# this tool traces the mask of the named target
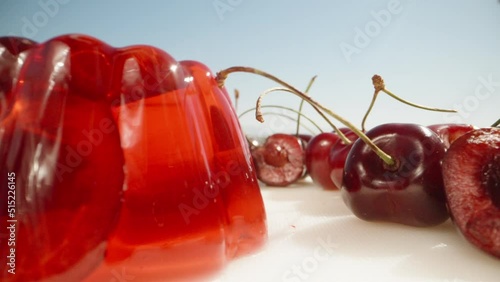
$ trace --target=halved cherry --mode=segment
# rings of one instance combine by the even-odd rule
[[[453,220],[458,229],[468,241],[480,249],[492,255],[500,258],[500,128],[484,128],[475,130],[463,135],[452,143],[443,160],[443,177],[449,209]]]
[[[446,148],[449,148],[451,144],[458,138],[466,133],[476,129],[473,125],[465,124],[455,124],[452,123],[448,124],[435,124],[427,126],[436,133],[442,139],[444,143]]]
[[[303,174],[305,167],[305,155],[302,143],[298,137],[288,134],[277,133],[272,135],[267,138],[264,144],[252,150],[252,154],[256,168],[257,176],[260,181],[270,186],[286,186],[298,180]]]

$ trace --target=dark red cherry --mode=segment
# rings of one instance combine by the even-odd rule
[[[426,127],[413,124],[398,124],[394,123],[380,125],[370,130],[366,134],[379,148],[392,157],[395,162],[394,165],[389,165],[380,158],[363,140],[359,139],[354,143],[347,157],[344,170],[343,184],[341,192],[344,201],[356,216],[362,219],[370,221],[389,221],[414,226],[430,226],[442,223],[449,217],[446,206],[441,169],[441,162],[445,152],[445,147],[438,135]]]
[[[252,154],[256,169],[258,179],[269,186],[286,186],[296,181],[302,177],[305,167],[305,155],[302,142],[298,137],[292,135],[279,133],[271,135],[267,138],[264,144],[253,149]]]
[[[340,140],[333,146],[330,152],[328,161],[328,165],[330,172],[330,178],[333,183],[336,187],[342,187],[343,177],[344,168],[347,156],[351,149],[353,144],[358,138],[358,137],[354,132],[346,130],[344,133],[348,139],[353,143],[347,144]]]
[[[441,137],[444,143],[446,148],[449,148],[451,143],[464,134],[473,130],[476,129],[473,125],[465,124],[457,124],[451,123],[449,124],[437,124],[429,125],[428,127]]]
[[[443,160],[443,177],[450,213],[455,224],[467,240],[480,249],[492,255],[500,258],[500,128],[485,128],[472,131],[460,137],[452,143]]]

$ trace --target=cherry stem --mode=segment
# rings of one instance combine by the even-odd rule
[[[296,136],[300,135],[299,134],[300,123],[302,114],[302,109],[304,104],[304,100],[302,98],[299,105],[299,107],[297,119],[296,132]],[[304,93],[308,95],[308,91],[309,92],[312,85],[317,77],[317,75],[316,75],[312,77],[308,84]]]
[[[235,112],[237,112],[238,108],[238,103],[240,95],[239,96],[239,91],[240,90],[236,89],[234,91],[234,99],[235,103],[234,101]]]
[[[367,118],[371,111],[374,105],[379,92],[381,91],[385,93],[398,101],[413,107],[425,110],[441,112],[451,112],[456,113],[457,111],[453,109],[443,109],[430,107],[417,104],[408,101],[394,94],[390,91],[385,88],[385,84],[383,78],[377,74],[372,77],[372,82],[375,89],[373,97],[369,107],[362,121],[361,127],[364,132],[365,130],[365,125]]]
[[[300,112],[294,109],[288,107],[277,105],[265,105],[260,108],[277,108],[287,110],[295,113],[299,115],[300,116],[302,116],[318,129],[320,132],[324,132],[323,131],[319,126],[319,125],[312,120],[312,119]],[[255,107],[250,109],[249,109],[241,113],[238,117],[239,118],[243,117],[245,115],[250,112],[254,111],[258,108]],[[291,117],[277,113],[274,113],[272,114],[276,114],[287,117],[287,118],[291,118]],[[302,124],[299,125],[304,127],[306,127]],[[296,121],[296,119],[293,120]]]
[[[374,105],[379,92],[378,90],[375,90],[370,104],[369,107],[364,116],[361,125],[361,127],[363,131],[366,131],[365,126],[366,121]]]
[[[494,123],[490,126],[492,127],[496,127],[500,125],[500,119],[498,120]]]
[[[224,86],[224,82],[228,75],[229,74],[235,72],[244,72],[257,74],[276,82],[293,91],[292,93],[298,96],[307,102],[314,107],[319,109],[325,112],[343,124],[350,129],[372,149],[388,166],[393,166],[397,163],[393,158],[382,150],[359,129],[347,120],[325,107],[320,104],[307,95],[302,92],[291,85],[280,79],[272,75],[254,68],[237,66],[228,68],[217,73],[216,78],[220,88]],[[256,104],[261,104],[261,96]]]

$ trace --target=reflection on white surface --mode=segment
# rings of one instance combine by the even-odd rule
[[[325,191],[309,182],[286,188],[274,188],[261,186],[268,216],[269,238],[267,245],[255,254],[232,261],[212,282],[241,281],[380,281],[497,281],[500,276],[500,260],[491,257],[474,248],[462,238],[450,221],[435,227],[427,228],[419,228],[387,223],[363,221],[353,216],[344,204],[338,191]]]

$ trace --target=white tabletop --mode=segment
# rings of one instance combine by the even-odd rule
[[[463,239],[450,220],[436,227],[420,228],[388,223],[362,221],[354,216],[343,203],[339,191],[326,191],[308,181],[290,187],[284,188],[261,187],[267,211],[269,235],[267,245],[252,255],[232,261],[210,281],[364,281],[499,281],[500,273],[500,261],[478,250]]]

